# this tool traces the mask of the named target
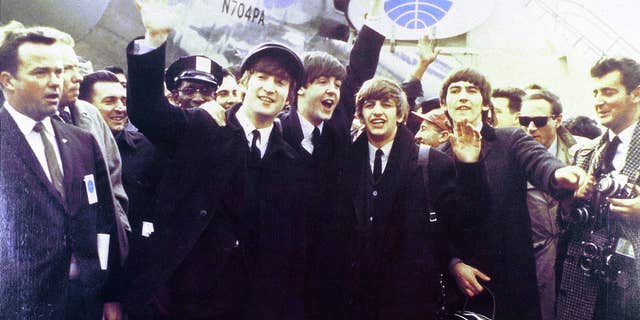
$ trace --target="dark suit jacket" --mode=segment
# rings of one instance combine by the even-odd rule
[[[451,158],[438,150],[431,149],[427,168],[429,185],[424,186],[423,169],[418,163],[418,147],[414,144],[411,132],[405,126],[400,126],[382,176],[377,182],[373,181],[369,160],[367,135],[362,135],[352,146],[340,189],[344,196],[341,211],[352,235],[350,261],[352,275],[350,281],[353,301],[350,319],[433,319],[438,306],[438,297],[440,293],[439,274],[445,272],[450,255],[447,231],[456,215],[481,208],[485,180],[482,176],[481,164],[455,164]],[[442,230],[429,220],[429,211],[426,205],[427,193],[441,224]]]
[[[341,285],[336,273],[340,267],[337,263],[340,257],[340,252],[344,245],[336,237],[335,224],[337,220],[335,215],[337,202],[337,179],[341,166],[345,163],[347,150],[351,143],[350,130],[355,110],[355,95],[363,82],[373,77],[378,63],[379,53],[385,38],[365,25],[359,33],[350,55],[350,61],[347,67],[347,73],[340,90],[340,99],[332,118],[324,123],[316,159],[313,159],[301,145],[303,135],[297,108],[291,108],[280,116],[285,141],[292,146],[304,161],[305,167],[305,185],[308,203],[308,259],[306,291],[307,300],[305,305],[308,319],[317,319],[335,318],[339,301],[344,299],[343,291],[339,289]]]
[[[531,182],[545,192],[555,193],[551,186],[555,169],[565,166],[542,146],[520,129],[516,128],[495,129],[485,124],[481,132],[482,136],[481,160],[484,164],[490,195],[490,211],[477,211],[466,219],[476,225],[460,231],[462,242],[467,244],[460,253],[460,258],[466,263],[477,268],[492,278],[488,285],[496,293],[496,319],[540,319],[539,301],[536,286],[535,263],[531,239],[531,228],[526,203],[526,182]],[[440,147],[445,152],[453,157],[451,146],[448,142]],[[490,299],[486,303],[479,311],[491,314]],[[470,302],[473,307],[474,298]]]
[[[132,121],[156,147],[161,148],[170,158],[166,172],[158,187],[157,200],[154,205],[158,223],[151,237],[155,242],[141,260],[153,263],[137,265],[132,260],[130,273],[138,276],[134,281],[126,303],[135,310],[145,303],[154,289],[167,284],[182,301],[176,301],[181,307],[194,306],[189,310],[178,310],[182,316],[206,313],[210,318],[225,317],[256,319],[300,319],[302,311],[301,294],[304,254],[304,212],[301,208],[300,167],[294,151],[286,144],[277,128],[272,131],[267,150],[259,166],[250,166],[248,141],[234,116],[240,104],[230,110],[228,127],[219,128],[203,109],[185,110],[171,106],[163,96],[163,71],[165,46],[143,55],[129,55],[129,114]],[[250,180],[251,170],[257,170],[259,178]]]
[[[49,181],[24,137],[6,109],[0,109],[0,231],[0,261],[0,298],[0,314],[7,319],[63,319],[71,254],[77,258],[80,271],[79,280],[90,295],[99,296],[108,272],[101,271],[97,251],[97,233],[111,234],[109,270],[115,270],[119,264],[118,245],[113,202],[107,169],[96,141],[89,133],[58,121],[52,121],[63,165],[66,200],[61,198]],[[89,204],[84,179],[89,174],[93,175],[98,199],[97,203]]]

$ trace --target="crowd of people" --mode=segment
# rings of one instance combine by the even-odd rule
[[[640,312],[640,63],[628,58],[601,58],[590,69],[593,101],[599,123],[585,116],[565,120],[559,96],[538,85],[492,89],[488,79],[478,70],[461,67],[442,80],[439,98],[423,99],[421,78],[439,53],[427,36],[418,41],[419,59],[414,71],[402,82],[375,75],[384,36],[376,30],[380,0],[376,0],[352,47],[347,67],[327,52],[297,53],[285,45],[267,41],[253,48],[238,66],[224,66],[203,55],[182,56],[165,69],[165,53],[175,10],[162,2],[136,0],[147,33],[126,46],[127,70],[114,66],[85,71],[70,35],[55,28],[12,23],[3,27],[0,39],[0,271],[0,317],[4,319],[323,319],[446,319],[463,309],[495,319],[588,320],[638,319]]]

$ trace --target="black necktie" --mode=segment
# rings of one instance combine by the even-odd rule
[[[313,146],[313,151],[312,153],[315,157],[318,153],[318,152],[320,141],[320,131],[316,126],[312,132],[312,139],[311,139]]]
[[[59,115],[60,119],[62,119],[65,123],[69,124],[73,124],[72,121],[70,112],[69,112],[64,109],[60,111],[59,110]]]
[[[602,167],[603,173],[609,173],[615,169],[613,165],[613,159],[616,153],[618,147],[621,141],[617,135],[608,145],[605,149],[603,154],[602,161]]]
[[[260,134],[258,130],[255,128],[252,132],[253,135],[252,142],[250,150],[251,151],[251,155],[254,161],[259,162],[261,158],[261,153],[258,147],[257,146],[257,140],[260,139]]]
[[[51,179],[55,189],[56,189],[63,199],[65,198],[65,191],[62,182],[63,180],[62,175],[57,159],[55,151],[53,146],[47,137],[44,130],[44,126],[41,122],[37,122],[33,129],[35,132],[39,133],[43,143],[45,152],[45,155]]]
[[[374,181],[378,181],[382,173],[382,160],[381,158],[383,154],[383,152],[381,149],[377,149],[375,156],[373,172],[373,175]]]

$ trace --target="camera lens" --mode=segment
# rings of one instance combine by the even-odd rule
[[[611,196],[615,194],[617,190],[616,181],[610,176],[604,176],[598,183],[598,191],[604,195],[609,196]]]
[[[574,223],[578,223],[583,224],[588,222],[591,215],[590,213],[590,209],[588,207],[584,206],[578,206],[573,209],[571,213],[571,217]]]
[[[597,245],[589,242],[590,243],[586,243],[583,248],[583,255],[587,257],[592,258],[597,256],[599,252],[599,249]]]
[[[582,258],[580,261],[580,267],[585,271],[591,271],[593,268],[593,261],[591,258],[583,257]]]

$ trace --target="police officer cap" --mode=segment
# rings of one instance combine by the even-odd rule
[[[299,86],[304,80],[304,66],[298,54],[292,49],[282,44],[273,42],[267,42],[258,45],[250,51],[244,59],[241,66],[241,72],[243,73],[250,68],[262,57],[267,56],[275,58],[282,61],[288,72],[294,79]]]
[[[185,56],[181,57],[177,60],[167,69],[165,77],[165,82],[168,90],[172,91],[178,87],[179,80],[193,80],[210,84],[216,88],[222,83],[223,77],[223,70],[221,66],[214,61],[207,57],[202,55],[194,55],[190,56]]]

